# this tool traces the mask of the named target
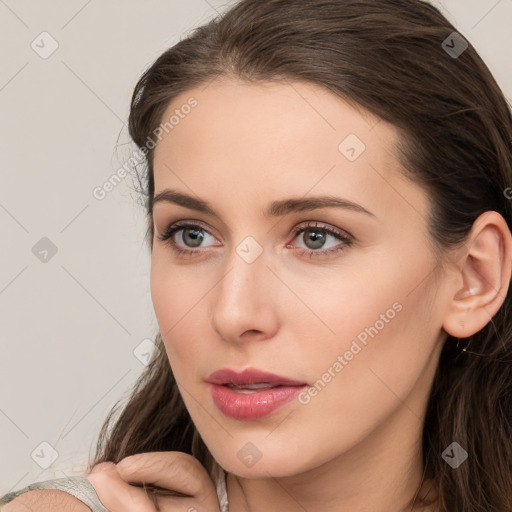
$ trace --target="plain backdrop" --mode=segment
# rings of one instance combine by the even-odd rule
[[[142,371],[157,330],[149,289],[150,252],[144,242],[145,214],[131,176],[127,177],[102,199],[95,199],[93,189],[104,184],[130,157],[126,124],[131,93],[141,73],[167,48],[234,3],[209,0],[112,0],[108,2],[80,0],[34,2],[26,0],[0,0],[0,144],[0,340],[0,495],[38,481],[82,473],[106,414],[117,401],[123,398]],[[508,98],[512,98],[512,0],[446,0],[434,2],[482,55]]]

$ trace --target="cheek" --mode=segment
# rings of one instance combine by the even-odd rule
[[[395,411],[403,410],[405,414],[421,417],[423,404],[421,400],[425,378],[435,367],[434,353],[437,327],[434,322],[430,322],[430,305],[435,294],[434,288],[427,279],[418,286],[418,276],[426,277],[428,264],[422,268],[418,266],[401,269],[381,267],[389,272],[383,276],[380,285],[372,279],[373,286],[367,288],[359,287],[358,294],[353,296],[336,293],[336,287],[329,287],[329,292],[338,297],[337,301],[328,300],[321,294],[308,296],[318,307],[315,312],[335,331],[335,336],[315,321],[316,330],[304,320],[298,329],[305,329],[300,359],[301,368],[307,360],[307,375],[312,386],[302,398],[296,417],[303,427],[302,437],[315,438],[321,430],[330,442],[320,442],[321,446],[312,457],[318,457],[319,462],[329,457],[333,449],[332,439],[338,439],[340,451],[352,446],[373,430]],[[344,289],[356,289],[345,280]],[[290,433],[283,431],[283,443]]]
[[[368,262],[364,256],[358,261],[357,270],[352,265],[350,272],[341,269],[337,275],[317,277],[317,279],[302,278],[296,282],[295,292],[308,305],[309,313],[303,305],[290,303],[286,316],[298,339],[302,340],[302,358],[306,355],[310,365],[309,376],[317,379],[337,361],[339,356],[343,356],[347,366],[360,369],[356,380],[371,378],[370,367],[386,365],[386,374],[408,372],[402,365],[419,370],[426,363],[439,333],[438,319],[431,312],[435,291],[428,276],[435,264],[431,255],[425,251],[420,255],[416,249],[412,265],[408,248],[397,245],[396,249],[386,254],[368,255]],[[297,315],[299,306],[303,309],[303,314]],[[415,359],[413,363],[407,362],[411,356]]]
[[[370,252],[357,258],[357,264],[348,261],[335,270],[311,270],[306,273],[290,267],[278,269],[285,283],[293,283],[293,293],[287,288],[276,284],[273,303],[266,305],[273,308],[282,333],[277,335],[291,368],[310,380],[316,380],[343,355],[347,364],[362,372],[356,379],[369,378],[368,366],[385,364],[398,370],[412,354],[429,350],[428,342],[432,335],[427,317],[429,309],[425,278],[434,264],[425,252],[419,255],[415,249],[415,265],[410,264],[410,248],[395,244],[393,252],[375,254]],[[212,338],[209,306],[213,295],[208,296],[209,289],[215,294],[216,273],[199,268],[171,264],[164,249],[159,248],[152,254],[151,277],[151,293],[156,316],[173,370],[182,363],[204,357],[204,337]]]

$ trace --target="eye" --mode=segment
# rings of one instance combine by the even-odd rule
[[[199,252],[195,249],[199,249],[209,245],[205,244],[201,245],[205,242],[211,241],[215,242],[217,240],[210,233],[201,226],[197,224],[182,222],[177,222],[169,226],[163,234],[158,236],[158,239],[169,244],[174,251],[181,254],[191,254]]]
[[[316,256],[326,256],[334,254],[344,249],[353,243],[353,237],[344,231],[322,225],[317,222],[312,222],[297,227],[294,231],[294,237],[298,239],[303,245],[297,248],[303,253],[311,257]]]
[[[294,239],[298,238],[301,245],[295,247],[300,253],[312,257],[332,255],[350,246],[353,242],[353,237],[345,231],[319,224],[318,222],[311,222],[294,228]],[[165,232],[157,237],[160,241],[167,242],[173,251],[182,255],[196,255],[200,253],[201,249],[216,245],[217,239],[199,224],[183,221],[169,225]]]

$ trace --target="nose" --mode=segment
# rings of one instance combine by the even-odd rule
[[[239,254],[235,247],[227,262],[223,276],[218,284],[214,289],[214,297],[212,309],[212,326],[214,330],[224,341],[237,343],[250,340],[265,340],[273,337],[278,328],[277,292],[278,282],[272,272],[267,266],[267,261],[264,250],[252,263]]]

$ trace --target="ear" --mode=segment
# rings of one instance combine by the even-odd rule
[[[505,220],[500,214],[494,211],[487,211],[480,215],[475,221],[466,242],[461,250],[462,254],[459,259],[456,283],[453,288],[453,297],[449,301],[443,322],[443,328],[449,335],[459,338],[469,337],[479,331],[488,324],[504,302],[511,280],[512,258],[512,236]]]

